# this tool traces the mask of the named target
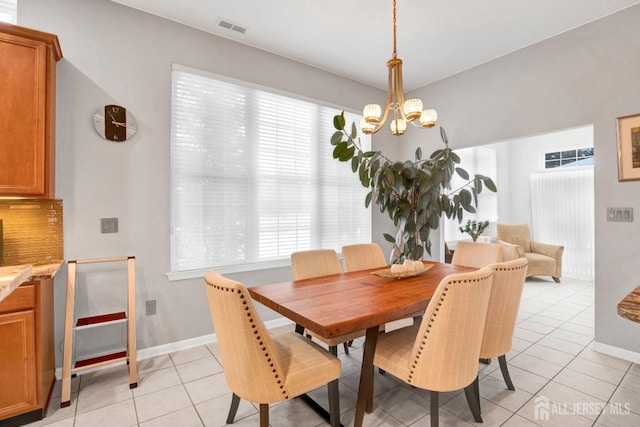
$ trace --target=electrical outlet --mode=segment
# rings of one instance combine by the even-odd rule
[[[633,208],[629,207],[624,208],[620,208],[616,207],[617,208],[607,207],[607,221],[614,222],[633,222]]]
[[[146,314],[147,316],[156,314],[156,300],[147,300],[146,303]]]
[[[118,233],[118,218],[101,218],[101,233]]]

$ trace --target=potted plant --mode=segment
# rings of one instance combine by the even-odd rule
[[[469,234],[473,242],[476,242],[477,239],[489,225],[489,220],[478,222],[474,220],[468,220],[465,227],[460,226],[458,231]]]
[[[427,159],[423,159],[421,148],[416,148],[415,159],[402,162],[389,160],[381,151],[363,151],[358,138],[356,124],[352,123],[349,131],[346,127],[344,113],[335,116],[333,122],[336,130],[331,138],[331,144],[335,146],[332,157],[342,162],[350,162],[352,171],[357,174],[363,186],[372,190],[365,196],[365,206],[369,206],[373,200],[382,212],[386,212],[399,230],[395,237],[385,233],[384,238],[393,244],[393,250],[390,256],[390,264],[401,263],[406,259],[417,260],[422,259],[425,251],[431,256],[430,231],[437,229],[444,213],[448,218],[461,220],[465,211],[474,213],[477,205],[477,195],[485,188],[493,192],[497,191],[494,182],[488,177],[477,174],[470,178],[467,171],[458,166],[460,159],[449,146],[445,130],[440,126],[440,134],[445,147],[434,151]],[[451,180],[455,173],[468,182],[455,189],[451,189]]]

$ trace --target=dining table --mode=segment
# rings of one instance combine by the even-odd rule
[[[424,261],[424,270],[420,271],[392,274],[389,268],[380,268],[349,272],[301,280],[296,280],[250,287],[249,291],[253,299],[296,323],[296,332],[303,333],[305,328],[327,339],[359,331],[366,330],[356,408],[354,427],[362,427],[365,412],[372,413],[374,367],[373,362],[380,325],[397,320],[410,317],[425,310],[438,285],[442,279],[452,274],[463,273],[477,269],[438,262]]]

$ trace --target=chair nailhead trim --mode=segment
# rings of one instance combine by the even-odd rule
[[[206,285],[213,287],[215,289],[227,292],[234,292],[238,294],[241,300],[252,328],[256,339],[261,347],[261,349],[264,353],[266,360],[270,367],[275,380],[281,390],[284,399],[289,399],[290,396],[285,388],[283,383],[278,374],[272,359],[267,349],[254,321],[250,308],[241,289],[237,289],[229,287],[213,284],[205,280]]]

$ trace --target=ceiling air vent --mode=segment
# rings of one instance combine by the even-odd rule
[[[248,29],[244,27],[227,20],[220,18],[218,20],[218,26],[243,34],[245,34],[247,30]]]

